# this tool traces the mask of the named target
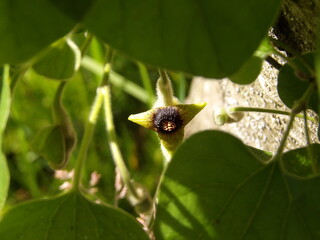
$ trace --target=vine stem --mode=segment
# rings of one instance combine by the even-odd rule
[[[96,90],[98,91],[97,92],[87,121],[85,128],[84,137],[83,135],[82,139],[79,152],[76,160],[76,164],[74,172],[73,185],[72,189],[77,190],[79,189],[81,185],[82,173],[84,164],[87,157],[87,153],[90,143],[92,139],[94,128],[95,125],[97,120],[98,114],[103,102],[103,96],[101,87]]]
[[[317,168],[316,157],[315,159],[312,147],[310,140],[309,131],[307,120],[307,115],[306,110],[305,108],[303,112],[304,118],[304,122],[305,132],[307,144],[307,149],[308,155],[311,160],[311,164],[312,170],[314,174],[317,172]]]
[[[238,107],[231,107],[227,109],[227,112],[260,112],[267,113],[284,115],[289,116],[291,115],[291,113],[287,111],[271,109],[260,108],[256,107],[244,107],[240,106]],[[315,123],[318,123],[318,121],[316,118],[308,116],[306,116],[307,120],[309,120]],[[300,118],[304,119],[304,115],[302,114],[297,114],[294,116]]]
[[[128,187],[128,191],[137,199],[139,199],[139,196],[136,190],[131,181],[131,177],[129,172],[124,162],[118,143],[113,118],[111,104],[111,98],[110,87],[107,85],[102,87],[102,92],[104,100],[104,108],[105,116],[106,128],[108,136],[108,140],[113,160],[117,168],[119,169],[120,175],[124,184]]]
[[[111,103],[111,95],[109,79],[110,76],[111,66],[114,54],[113,50],[109,46],[105,45],[107,53],[106,55],[106,59],[103,76],[101,84],[101,92],[103,97],[105,118],[107,135],[108,135],[108,141],[114,163],[119,170],[120,175],[123,182],[127,186],[129,194],[131,194],[135,199],[139,200],[139,196],[136,189],[133,185],[130,174],[126,166],[120,150],[119,145],[117,139],[113,117]]]

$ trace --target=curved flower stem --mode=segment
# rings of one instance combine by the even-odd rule
[[[254,107],[244,107],[238,106],[240,107],[231,107],[226,110],[229,112],[259,112],[275,114],[285,115],[290,116],[291,114],[290,112],[281,110],[269,109]],[[306,116],[307,120],[309,120],[315,123],[318,123],[318,121],[316,118],[308,116]],[[302,114],[296,114],[295,117],[296,117],[304,119],[304,115]]]
[[[81,185],[82,173],[84,164],[87,157],[87,153],[90,143],[92,139],[94,127],[96,123],[99,111],[102,105],[103,101],[103,97],[102,93],[101,88],[98,88],[97,91],[95,99],[90,112],[89,117],[86,123],[84,137],[83,135],[82,139],[79,152],[76,160],[76,164],[74,172],[73,185],[73,189],[78,191]]]

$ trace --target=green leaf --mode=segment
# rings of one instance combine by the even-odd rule
[[[121,1],[101,0],[91,8],[84,21],[89,29],[113,47],[139,60],[165,68],[177,70],[207,77],[221,78],[233,73],[243,65],[245,61],[249,59],[257,48],[277,15],[281,0],[276,0],[243,1],[233,0],[222,1],[218,0],[207,1],[203,0],[179,1],[158,1],[154,0],[144,1],[139,0]]]
[[[88,200],[78,193],[72,192],[57,198],[44,200],[38,200],[26,203],[13,208],[6,213],[0,223],[0,240],[7,240],[19,239],[28,240],[86,240],[99,240],[112,239],[116,240],[120,239],[141,240],[148,239],[142,228],[135,219],[123,211],[112,207],[100,204],[96,204]]]
[[[1,211],[3,207],[6,200],[9,187],[10,176],[9,175],[9,171],[6,158],[3,152],[2,151],[2,144],[3,136],[6,126],[10,111],[11,103],[11,96],[9,78],[9,65],[5,65],[3,69],[3,73],[2,80],[0,103],[0,211]]]
[[[50,44],[68,33],[74,27],[74,22],[64,15],[55,7],[51,4],[49,0],[31,0],[27,1],[23,0],[1,0],[0,5],[0,64],[5,63],[20,63],[27,60]]]
[[[207,131],[192,136],[178,149],[169,166],[161,187],[155,225],[155,231],[156,239],[174,240],[187,239],[229,240],[240,239],[262,239],[266,240],[281,239],[289,240],[316,239],[320,237],[319,225],[320,205],[319,177],[302,181],[285,175],[281,170],[277,161],[267,165],[259,161],[251,154],[252,150],[248,148],[238,139],[228,134],[217,131]]]
[[[308,81],[305,81],[298,78],[295,73],[293,68],[287,64],[281,68],[281,69],[278,76],[277,87],[278,93],[280,98],[287,107],[292,108],[294,105],[295,101],[299,100],[308,88],[310,84]],[[318,112],[318,99],[317,94],[313,94],[309,102],[307,107],[317,112]]]
[[[292,174],[293,176],[302,177],[302,178],[306,177],[310,177],[314,175],[315,173],[313,172],[312,163],[308,152],[308,148],[304,146],[304,148],[295,149],[287,152],[283,155],[282,159],[284,164],[284,167],[288,174]],[[320,145],[318,144],[312,144],[311,146],[310,144],[310,149],[315,159],[314,158],[315,163],[319,169],[320,159]]]
[[[60,168],[65,165],[66,160],[65,155],[65,144],[63,136],[62,129],[60,125],[56,125],[45,128],[41,131],[35,138],[32,144],[32,149],[48,161],[51,166],[55,169]]]
[[[67,40],[63,39],[52,45],[49,48],[39,60],[33,65],[33,69],[39,74],[46,77],[55,79],[59,79],[61,80],[71,78],[79,68],[81,59],[81,53],[77,45],[73,43],[70,39]]]
[[[256,80],[256,79],[260,73],[262,66],[262,61],[264,61],[260,58],[255,56],[252,56],[249,60],[245,62],[243,66],[235,73],[228,77],[232,82],[239,84],[249,84]]]

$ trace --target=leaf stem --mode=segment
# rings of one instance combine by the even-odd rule
[[[261,108],[255,107],[246,107],[239,106],[235,107],[231,107],[226,110],[229,112],[259,112],[275,114],[285,115],[290,116],[291,113],[287,111],[272,109]],[[306,116],[307,120],[309,120],[315,123],[317,123],[319,122],[316,118],[308,116]],[[296,117],[304,119],[304,115],[302,114],[296,114],[295,118]]]
[[[286,144],[287,139],[289,135],[291,128],[292,128],[295,117],[295,115],[293,112],[290,116],[289,121],[287,125],[286,129],[282,137],[278,148],[276,152],[272,158],[271,161],[281,158],[283,152]]]
[[[97,120],[98,114],[103,102],[103,98],[102,89],[98,87],[97,91],[87,122],[85,128],[85,132],[81,142],[80,149],[76,160],[76,164],[74,172],[73,185],[73,190],[77,190],[81,187],[82,172],[85,161],[87,157],[87,153],[90,143],[92,139],[94,128],[95,125]]]
[[[149,75],[146,67],[143,63],[139,62],[137,62],[137,67],[138,65],[140,75],[142,80],[143,85],[148,95],[148,100],[150,108],[153,104],[155,99],[155,97],[153,89]]]

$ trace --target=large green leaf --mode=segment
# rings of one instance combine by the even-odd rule
[[[9,172],[5,155],[2,151],[2,144],[3,134],[6,126],[10,111],[11,102],[11,98],[9,78],[9,66],[7,65],[2,69],[3,71],[3,75],[1,81],[2,85],[1,83],[0,112],[0,210],[2,209],[6,199],[9,186]]]
[[[282,171],[277,162],[266,165],[256,159],[257,150],[253,156],[251,149],[246,147],[241,141],[226,133],[215,131],[207,131],[190,137],[178,150],[169,166],[161,187],[155,225],[155,232],[157,239],[173,240],[186,239],[209,239],[213,240],[258,239],[270,240],[277,239],[296,240],[307,239],[320,239],[319,223],[320,207],[319,203],[320,199],[320,178],[315,178],[303,181],[286,176]]]
[[[64,15],[48,0],[31,0],[27,1],[23,0],[0,0],[0,63],[19,63],[28,59],[51,43],[60,38],[70,31],[74,25],[74,22]]]
[[[230,0],[221,1],[217,0],[189,0],[163,1],[151,0],[147,1],[135,0],[126,1],[112,0],[101,0],[94,5],[84,20],[88,28],[113,47],[131,56],[148,63],[171,69],[179,70],[198,75],[220,78],[231,74],[241,67],[259,45],[276,15],[281,2],[280,0],[250,0],[246,1]]]
[[[8,211],[4,216],[0,224],[0,240],[7,240],[20,239],[27,240],[103,240],[107,239],[122,240],[141,240],[148,239],[138,222],[128,214],[118,209],[109,206],[93,203],[78,193],[72,192],[54,199],[40,200],[33,201],[28,203],[22,204]]]

